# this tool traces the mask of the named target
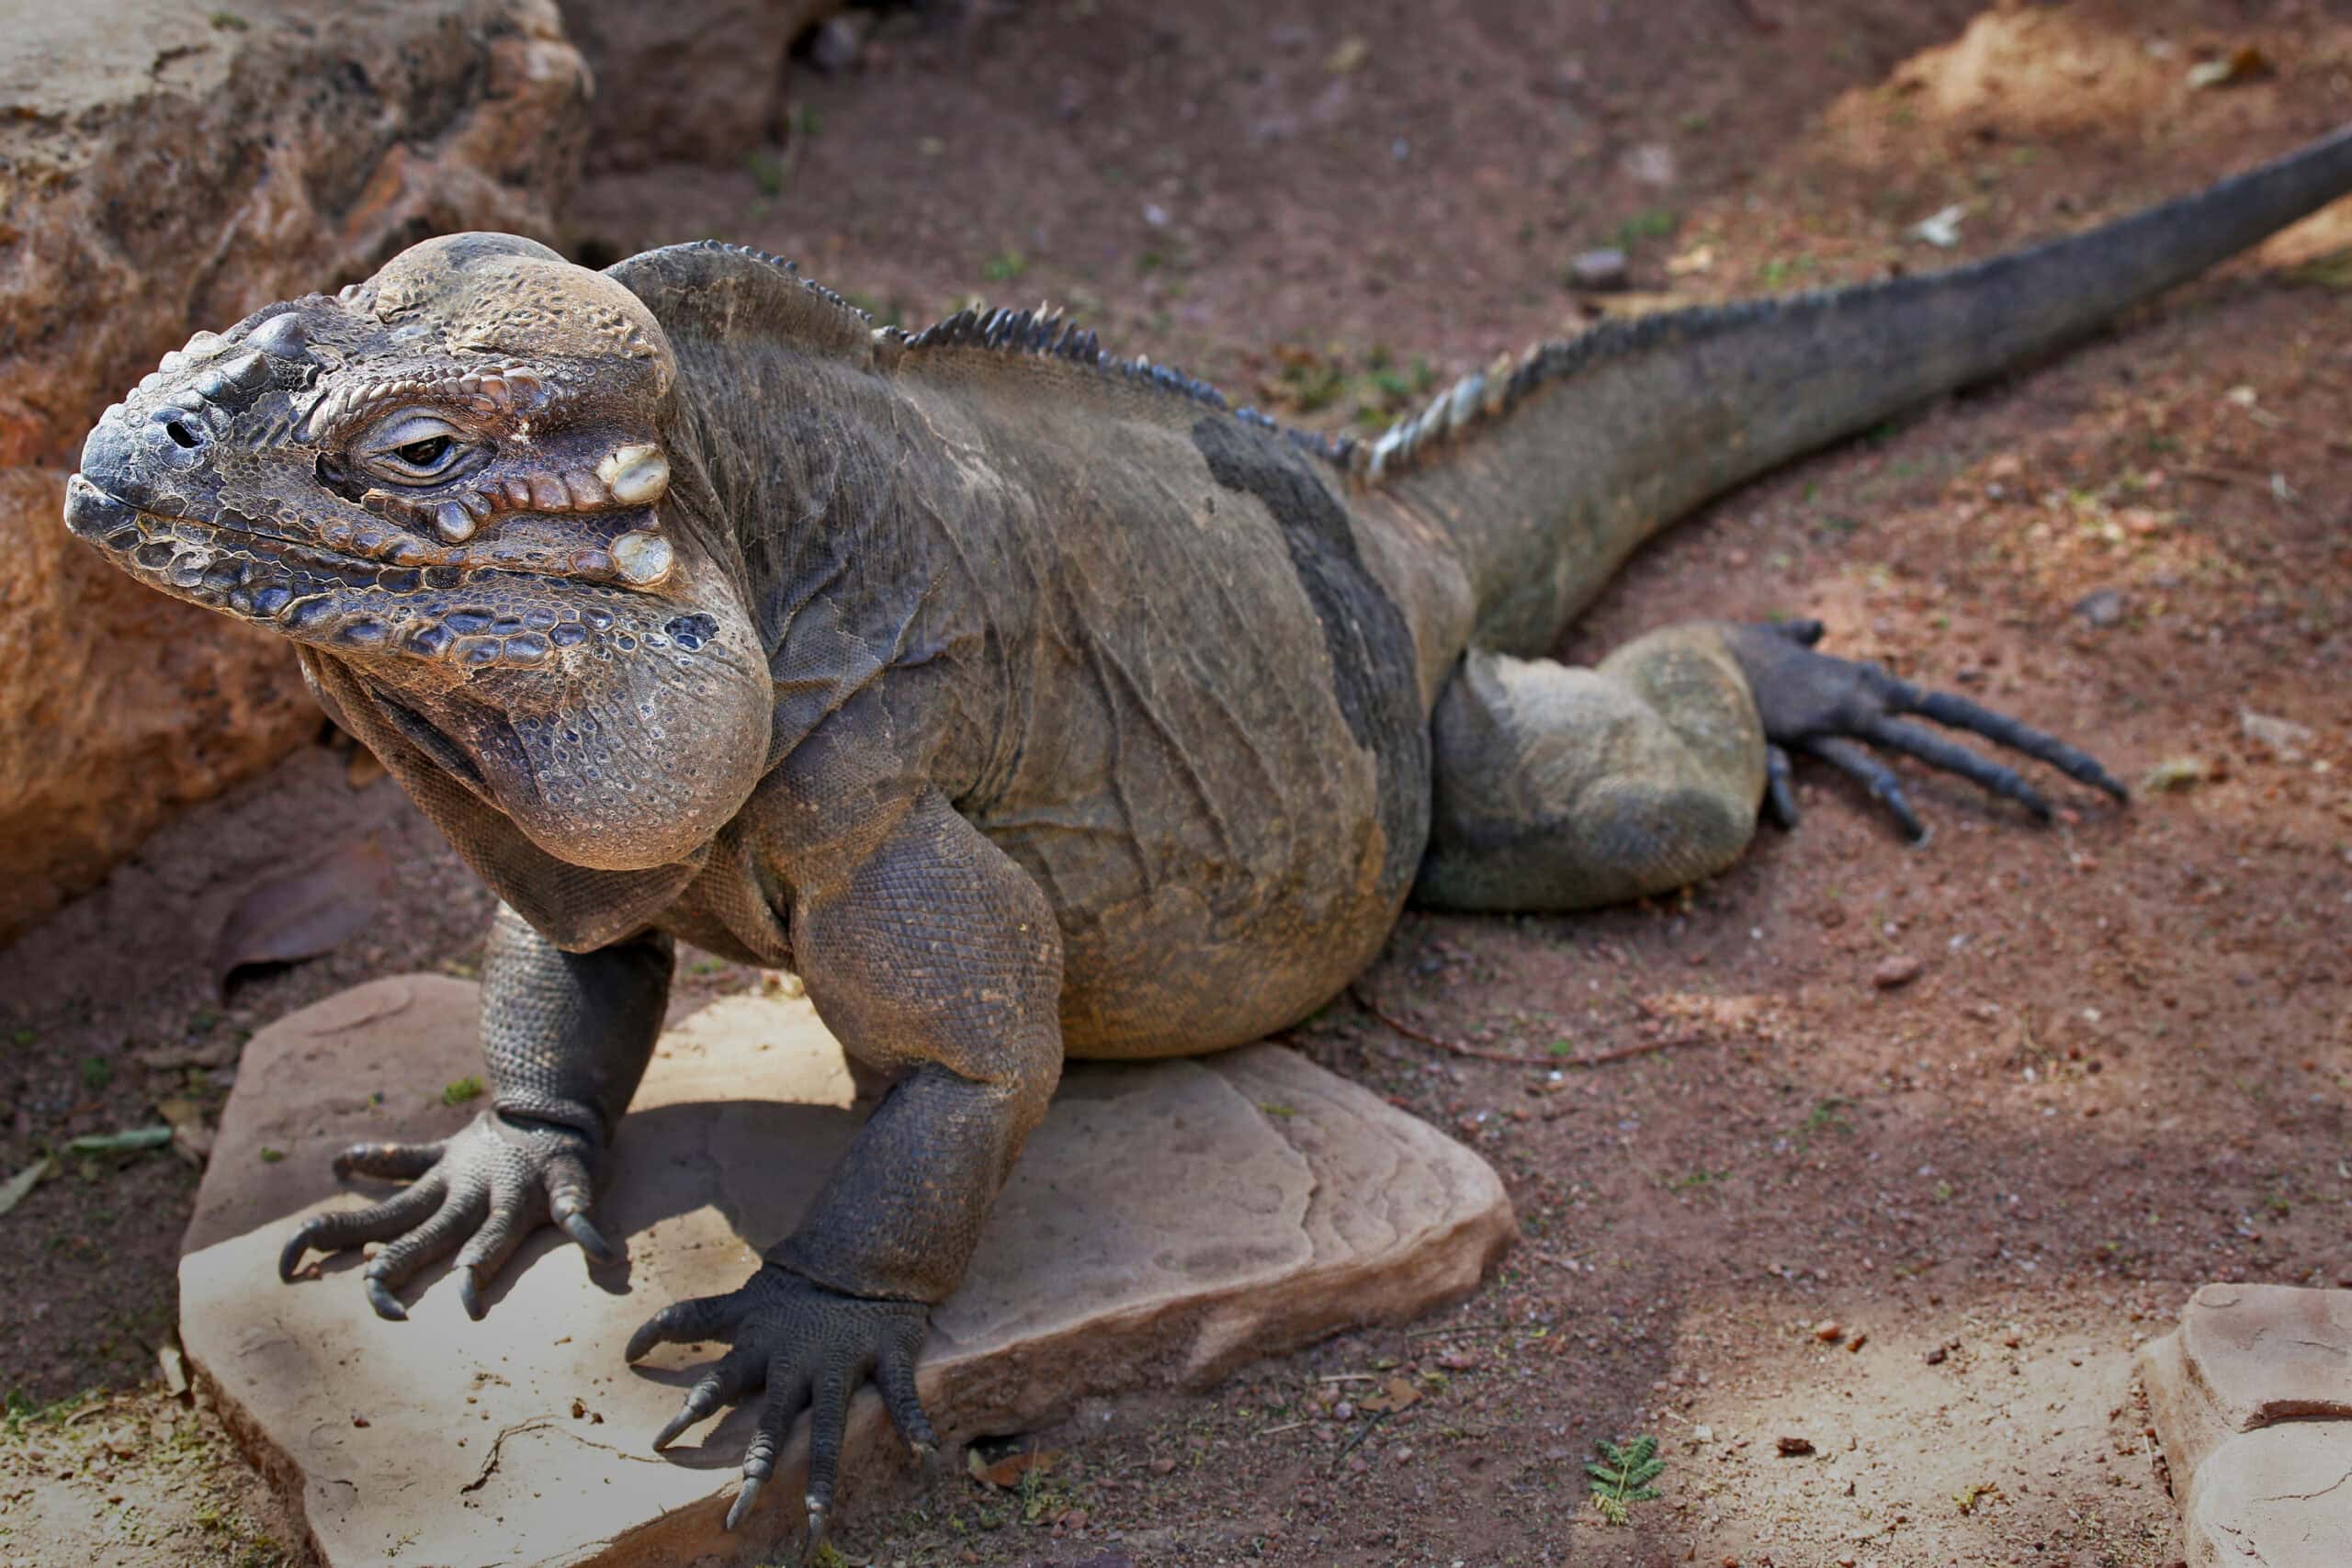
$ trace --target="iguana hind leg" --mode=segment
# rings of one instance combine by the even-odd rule
[[[1441,695],[1432,716],[1434,787],[1431,837],[1413,895],[1424,906],[1502,911],[1568,910],[1667,891],[1724,868],[1747,843],[1758,802],[1769,802],[1784,826],[1795,825],[1790,751],[1815,756],[1863,784],[1916,841],[1926,835],[1894,771],[1871,746],[1962,776],[2048,818],[2051,806],[2016,770],[1905,718],[1912,714],[1993,741],[2121,798],[2126,791],[2097,761],[2072,745],[1955,695],[1920,689],[1878,668],[1815,652],[1817,621],[1773,626],[1686,625],[1645,636],[1589,670],[1472,650]]]
[[[1747,683],[1769,743],[1774,811],[1788,827],[1796,821],[1786,751],[1792,750],[1817,757],[1864,785],[1916,842],[1925,840],[1928,829],[1913,810],[1893,769],[1868,747],[1912,757],[1932,768],[1954,773],[2020,804],[2041,820],[2052,815],[2049,802],[2015,768],[1982,756],[1941,733],[1907,721],[1911,714],[1993,741],[2124,800],[2129,793],[2096,759],[2066,742],[1955,694],[1922,689],[1873,664],[1849,661],[1813,651],[1824,630],[1819,621],[1799,620],[1781,624],[1724,626],[1719,633]]]
[[[1473,649],[1441,694],[1433,715],[1434,788],[1431,836],[1413,894],[1423,906],[1500,911],[1566,910],[1613,903],[1683,886],[1730,864],[1750,839],[1767,776],[1766,739],[1738,667],[1714,628],[1689,626],[1650,634],[1588,670]]]

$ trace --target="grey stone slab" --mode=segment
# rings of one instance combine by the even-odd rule
[[[840,1052],[804,1002],[731,998],[669,1032],[617,1143],[615,1183],[598,1216],[630,1251],[625,1268],[591,1273],[582,1254],[542,1232],[494,1290],[487,1319],[469,1323],[439,1269],[410,1287],[411,1321],[385,1324],[366,1308],[347,1254],[288,1287],[275,1278],[275,1252],[301,1214],[359,1201],[336,1186],[327,1162],[349,1140],[444,1134],[480,1108],[442,1104],[443,1086],[479,1069],[472,986],[424,975],[375,982],[284,1020],[249,1043],[199,1199],[181,1270],[184,1344],[247,1449],[296,1503],[322,1558],[334,1564],[718,1564],[762,1562],[797,1535],[798,1438],[741,1532],[719,1529],[752,1414],[736,1411],[659,1457],[644,1446],[679,1400],[693,1352],[671,1348],[635,1370],[619,1354],[635,1324],[675,1297],[732,1289],[792,1223],[858,1124]],[[1146,1384],[1194,1386],[1245,1360],[1356,1324],[1409,1318],[1467,1292],[1515,1232],[1499,1180],[1475,1153],[1281,1047],[1256,1046],[1192,1062],[1074,1065],[996,1210],[965,1288],[938,1313],[921,1382],[933,1421],[950,1441],[1042,1425],[1083,1396]],[[907,1462],[870,1391],[854,1410],[842,1484],[868,1504],[891,1493]]]

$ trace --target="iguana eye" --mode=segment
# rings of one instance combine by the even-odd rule
[[[397,418],[379,430],[363,449],[362,462],[380,477],[413,484],[430,484],[450,478],[482,449],[468,441],[465,433],[435,415],[413,413]]]

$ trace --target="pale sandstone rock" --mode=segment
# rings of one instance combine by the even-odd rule
[[[779,102],[787,51],[799,34],[840,9],[842,0],[561,0],[566,25],[590,63],[600,87],[593,107],[594,130],[589,150],[590,164],[600,169],[634,169],[671,159],[739,165],[767,140]]]
[[[2137,1368],[2183,1510],[2195,1564],[2329,1565],[2337,1568],[2352,1556],[2352,1292],[2216,1282],[2200,1288],[2184,1309],[2182,1326],[2143,1348]]]
[[[493,227],[545,235],[576,173],[586,121],[587,74],[549,0],[421,0],[400,6],[322,6],[307,0],[232,0],[220,6],[148,0],[75,6],[47,0],[0,0],[0,211],[7,214],[0,305],[0,467],[69,468],[98,413],[196,329],[221,329],[264,303],[356,280],[409,243],[444,230]],[[312,722],[283,642],[240,631],[226,619],[173,608],[109,570],[60,566],[62,496],[57,471],[11,477],[0,519],[0,637],[41,654],[0,665],[0,942],[100,874],[175,807],[203,797],[280,754]]]
[[[2352,1560],[2352,1423],[2331,1421],[2275,1426],[2233,1438],[2208,1458],[2187,1492],[2183,1508],[2190,1568],[2342,1568]]]
[[[581,1253],[543,1232],[496,1288],[486,1321],[469,1324],[440,1269],[410,1288],[411,1322],[386,1325],[366,1309],[345,1254],[291,1287],[276,1281],[274,1255],[299,1214],[341,1202],[327,1165],[335,1146],[364,1136],[438,1136],[480,1109],[441,1104],[443,1085],[479,1070],[473,986],[423,975],[377,982],[283,1020],[247,1045],[188,1236],[181,1274],[184,1344],[247,1448],[288,1494],[328,1562],[718,1564],[761,1562],[797,1534],[798,1441],[742,1533],[718,1529],[753,1416],[734,1412],[662,1459],[644,1446],[678,1401],[691,1352],[661,1350],[645,1371],[623,1365],[620,1346],[641,1317],[678,1296],[733,1289],[791,1224],[855,1129],[839,1052],[804,1001],[734,998],[670,1031],[619,1139],[616,1181],[597,1217],[630,1251],[626,1268],[591,1274]],[[1353,1324],[1405,1319],[1466,1292],[1514,1233],[1508,1202],[1491,1168],[1467,1149],[1286,1050],[1260,1045],[1194,1062],[1074,1065],[999,1203],[966,1287],[939,1312],[921,1381],[933,1420],[951,1442],[1052,1421],[1080,1396],[1149,1382],[1195,1385],[1250,1359]],[[842,1484],[851,1507],[887,1505],[907,1463],[870,1392],[855,1410]]]

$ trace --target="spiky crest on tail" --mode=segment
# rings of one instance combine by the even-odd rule
[[[1356,474],[1440,516],[1459,539],[1480,599],[1479,641],[1506,651],[1542,652],[1643,538],[1702,502],[1792,457],[2059,347],[2352,190],[2352,126],[2208,189],[2085,232],[1946,271],[1826,291],[1668,313],[1603,325],[1571,341],[1545,344],[1444,389],[1422,412],[1350,456]]]

